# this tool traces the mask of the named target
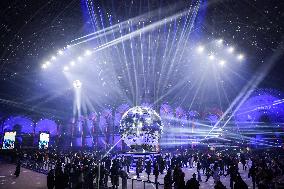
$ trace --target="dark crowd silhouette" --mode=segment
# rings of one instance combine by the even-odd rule
[[[244,152],[238,153],[229,150],[217,151],[186,150],[182,152],[151,154],[147,156],[141,156],[137,158],[131,154],[125,154],[115,153],[107,154],[100,152],[95,152],[86,150],[68,151],[58,151],[50,150],[25,150],[3,151],[0,154],[7,159],[16,163],[16,169],[14,174],[17,178],[20,174],[21,166],[40,172],[47,174],[47,185],[48,189],[63,189],[68,188],[73,189],[118,188],[126,189],[133,179],[140,182],[153,183],[156,188],[175,189],[199,189],[201,182],[208,182],[211,178],[214,182],[214,189],[226,189],[220,176],[229,177],[229,188],[234,189],[247,189],[248,186],[241,174],[239,169],[243,169],[247,173],[246,178],[250,179],[253,189],[271,189],[283,187],[284,161],[283,155],[278,151],[256,150],[252,152]],[[186,169],[193,169],[194,172],[189,180],[185,180],[186,176]],[[135,177],[130,178],[130,171],[135,173]],[[146,177],[140,178],[143,173]]]

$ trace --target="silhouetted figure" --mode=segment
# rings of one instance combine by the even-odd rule
[[[155,183],[157,183],[158,182],[159,170],[158,164],[156,163],[153,170],[153,174],[155,177]]]
[[[205,181],[206,183],[209,179],[211,175],[212,177],[212,171],[209,166],[208,168],[207,166],[206,171],[206,181]]]
[[[173,178],[172,176],[173,180],[173,182],[176,189],[177,187],[179,174],[180,168],[177,166],[176,165],[173,171]]]
[[[184,178],[185,176],[184,171],[183,173],[181,169],[180,168],[179,176],[177,182],[177,188],[180,189],[184,189],[185,187],[185,182]]]
[[[236,179],[237,175],[237,170],[235,165],[231,165],[227,170],[227,174],[224,176],[230,175],[230,185],[231,189],[235,188],[234,187],[234,183]]]
[[[172,189],[172,178],[171,171],[169,168],[164,178],[164,189]]]
[[[93,181],[94,179],[92,170],[88,170],[85,181],[86,184],[85,184],[87,188],[88,189],[93,189],[94,188],[93,185]]]
[[[236,180],[234,186],[235,189],[248,189],[248,186],[247,185],[243,180],[239,174],[236,178]]]
[[[159,162],[159,168],[160,174],[163,174],[166,166],[166,164],[165,160],[161,157],[161,158]]]
[[[103,181],[104,179],[103,184],[106,188],[108,182],[109,172],[108,170],[104,169],[105,173],[104,171],[104,178]]]
[[[151,173],[151,161],[149,161],[151,160],[147,161],[146,166],[146,171],[144,172],[146,172],[148,176],[148,180],[149,182],[149,178]]]
[[[244,155],[242,154],[241,153],[241,158],[240,162],[241,162],[243,166],[243,170],[246,170],[246,160]]]
[[[216,162],[213,167],[212,176],[213,174],[214,183],[215,183],[220,180],[219,171],[218,165]]]
[[[201,164],[198,160],[197,164],[197,168],[198,180],[200,182],[202,182],[201,175],[200,170],[201,172]]]
[[[128,175],[126,171],[122,170],[121,169],[120,175],[122,179],[122,189],[127,189],[127,183]]]
[[[16,169],[14,173],[15,176],[18,177],[19,177],[21,168],[21,163],[19,160],[16,166]]]
[[[47,179],[47,185],[48,189],[53,189],[55,185],[54,170],[52,169],[48,172]]]
[[[140,174],[142,167],[142,159],[140,158],[139,157],[136,163],[136,172],[137,178],[140,178]]]
[[[64,180],[63,173],[61,169],[61,167],[57,166],[56,170],[55,171],[55,189],[62,189],[66,186],[63,185],[65,185]]]
[[[110,171],[111,173],[111,178],[112,188],[113,188],[117,189],[119,185],[119,166],[117,161],[115,160],[114,160]]]
[[[125,160],[126,162],[127,173],[131,172],[130,171],[131,161],[131,157],[127,156]]]
[[[187,181],[186,185],[186,189],[199,189],[200,184],[199,183],[196,179],[196,174],[195,173],[191,176],[194,176],[189,180]]]
[[[256,168],[254,164],[253,164],[249,170],[248,177],[250,178],[251,177],[252,178],[253,188],[254,189],[255,189],[256,179]]]
[[[214,189],[226,189],[226,188],[220,180],[218,181],[217,181],[214,187]]]
[[[110,157],[107,157],[105,161],[105,169],[109,171],[111,166],[111,161]]]

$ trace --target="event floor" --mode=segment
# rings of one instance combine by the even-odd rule
[[[21,174],[17,179],[13,174],[15,169],[15,165],[0,163],[0,189],[46,189],[46,175],[42,174],[23,168],[21,170]],[[202,178],[203,182],[199,183],[201,184],[200,188],[204,188],[209,189],[214,188],[212,176],[206,184],[204,175]],[[250,189],[252,187],[251,180],[247,178],[248,171],[243,171],[240,166],[240,172],[242,177],[248,185]],[[183,168],[183,170],[185,173],[186,177],[185,179],[186,181],[191,178],[192,174],[196,171],[196,168],[190,169]],[[144,188],[143,182],[139,181],[134,181],[134,186],[133,188],[137,189]],[[229,176],[227,177],[221,176],[221,180],[226,186],[229,189]],[[155,188],[154,184],[146,183],[146,188]],[[141,176],[141,180],[147,180],[147,176],[144,172]],[[135,170],[131,170],[130,177],[132,178],[136,178],[134,171]],[[128,189],[132,188],[131,179],[128,182]],[[159,177],[159,182],[163,184],[163,175]],[[151,175],[150,180],[154,181],[153,175]],[[159,188],[163,189],[163,186],[159,186]],[[111,186],[110,180],[108,186]],[[121,184],[120,187],[121,189]]]
[[[16,166],[12,164],[0,163],[0,189],[47,189],[46,184],[46,175],[42,174],[23,168],[21,168],[21,172],[19,177],[17,179],[14,175],[15,168]]]
[[[200,188],[203,189],[203,188],[208,189],[214,188],[214,182],[212,176],[207,183],[205,182],[206,178],[203,174],[202,177],[202,181],[204,182],[200,182]],[[240,163],[239,166],[240,173],[245,182],[247,183],[249,188],[252,188],[252,184],[251,179],[249,179],[247,178],[248,174],[248,170],[244,171],[242,169]],[[185,173],[185,181],[189,180],[191,178],[193,173],[196,173],[196,168],[191,168],[193,169],[187,168],[183,168],[183,172]],[[227,177],[221,176],[221,180],[223,183],[227,188],[228,189],[230,189],[229,184],[230,178],[228,175]],[[134,188],[137,189],[143,188],[143,182],[134,181]],[[163,178],[165,174],[161,175],[159,175],[159,179],[157,180],[161,183],[164,183]],[[134,170],[131,170],[130,175],[131,178],[136,178],[136,176]],[[142,176],[140,176],[142,180],[147,180],[147,176],[146,173],[143,173]],[[154,189],[156,187],[152,184],[146,184],[146,188],[152,188]],[[154,181],[154,177],[152,174],[150,177],[151,182],[152,181]],[[129,180],[128,184],[128,188],[132,189],[131,188],[131,183]],[[163,186],[159,186],[159,188],[163,189]]]

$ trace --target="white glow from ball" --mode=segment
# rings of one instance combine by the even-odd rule
[[[209,60],[214,60],[215,58],[216,57],[212,54],[209,55]]]
[[[204,50],[204,46],[198,46],[197,48],[197,52],[200,53],[202,53]]]
[[[226,62],[225,60],[220,60],[219,63],[219,65],[224,66]]]
[[[243,54],[239,54],[237,57],[238,60],[241,61],[244,59],[244,55]]]
[[[234,51],[234,47],[229,47],[228,50],[229,53],[233,53]]]
[[[61,55],[63,55],[63,51],[62,50],[58,50],[58,54]]]
[[[69,67],[68,66],[64,66],[63,69],[63,71],[68,71],[69,69]]]
[[[85,52],[85,56],[89,56],[93,53],[89,50],[86,50]]]
[[[42,69],[46,69],[47,67],[46,63],[45,65],[44,63],[42,66]]]
[[[217,41],[217,45],[219,45],[219,46],[223,44],[223,39],[218,39]]]
[[[82,59],[82,57],[80,56],[76,59],[79,61],[83,60]]]
[[[75,66],[75,61],[71,61],[70,64],[71,66]]]
[[[73,87],[76,88],[81,88],[82,84],[80,80],[76,80],[74,81],[73,82]]]

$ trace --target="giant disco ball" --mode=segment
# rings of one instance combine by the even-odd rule
[[[126,144],[134,150],[140,151],[138,150],[154,151],[156,146],[158,145],[162,130],[163,127],[160,116],[152,109],[148,107],[137,106],[132,108],[125,112],[121,119],[120,124],[120,133],[122,138]]]

